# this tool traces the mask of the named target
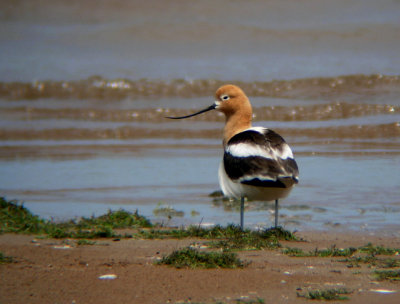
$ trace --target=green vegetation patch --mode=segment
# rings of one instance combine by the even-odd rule
[[[302,249],[294,247],[287,247],[282,249],[282,253],[289,256],[294,257],[304,257],[308,256],[307,253],[302,250]]]
[[[351,268],[354,267],[361,267],[361,263],[369,266],[367,267],[388,268],[396,268],[389,270],[376,270],[372,273],[374,277],[379,280],[383,280],[400,281],[400,269],[395,269],[400,267],[400,260],[397,258],[381,258],[380,255],[387,256],[387,255],[398,256],[399,249],[395,248],[390,248],[382,246],[376,246],[369,243],[368,244],[357,248],[349,247],[350,248],[339,249],[333,246],[329,249],[320,250],[316,249],[313,251],[306,252],[299,248],[294,248],[288,247],[283,249],[282,253],[292,257],[344,257],[344,259],[338,259],[338,262],[342,262],[347,263],[347,267]]]
[[[374,276],[379,280],[387,280],[396,281],[400,281],[400,270],[378,270],[374,271]]]
[[[29,233],[39,233],[37,234],[45,233],[46,221],[45,221],[34,215],[27,209],[15,201],[7,201],[3,198],[0,198],[0,232],[6,232]]]
[[[244,250],[260,249],[265,248],[274,249],[280,247],[279,240],[296,239],[290,232],[287,232],[280,228],[273,228],[262,231],[241,230],[238,226],[229,226],[225,234],[220,236],[214,240],[208,243],[209,247],[220,248],[227,250]]]
[[[391,268],[400,267],[400,260],[392,258],[381,259],[375,256],[369,255],[365,255],[367,256],[362,256],[352,257],[341,260],[338,261],[347,263],[347,267],[351,268],[356,267],[361,267],[361,264],[365,264],[369,266],[369,267],[374,266],[381,268]]]
[[[396,248],[389,248],[381,246],[374,246],[372,243],[368,243],[368,244],[359,248],[359,251],[373,256],[378,255],[394,255],[400,252],[400,249]]]
[[[297,293],[297,296],[312,300],[320,300],[331,301],[344,300],[348,300],[349,298],[345,296],[341,296],[344,294],[349,294],[353,292],[345,288],[340,288],[338,289],[329,289],[311,290],[304,293]]]
[[[339,249],[334,246],[328,249],[319,250],[317,249],[306,252],[299,248],[289,247],[283,249],[282,253],[292,257],[345,257],[337,261],[347,263],[347,267],[351,268],[356,267],[361,267],[361,264],[365,264],[371,267],[373,266],[381,268],[393,268],[400,267],[400,260],[395,258],[379,258],[378,255],[398,255],[399,249],[380,246],[375,246],[370,243],[366,245],[358,248],[350,247],[349,248]]]
[[[185,212],[177,210],[170,206],[166,205],[162,204],[164,203],[159,203],[155,209],[153,210],[153,214],[158,217],[165,217],[170,219],[174,217],[183,217]]]
[[[158,229],[154,228],[150,229],[144,229],[137,232],[137,237],[148,239],[179,238],[186,238],[191,237],[212,240],[206,244],[214,248],[221,248],[225,250],[246,249],[277,248],[279,246],[279,240],[298,240],[292,233],[281,228],[273,228],[261,231],[242,230],[239,226],[231,225],[224,227],[218,225],[208,228],[203,228],[199,226],[190,226],[186,228],[178,229]]]
[[[125,228],[133,228],[152,227],[150,221],[136,212],[132,213],[122,210],[114,211],[110,211],[106,214],[98,217],[83,218],[76,222],[72,221],[57,223],[42,219],[32,213],[22,205],[15,201],[8,201],[4,198],[0,198],[0,233],[4,233],[8,232],[15,233],[40,234],[44,234],[54,238],[82,238],[86,239],[114,237],[118,236],[112,229]]]
[[[7,201],[3,198],[0,198],[0,233],[4,233],[8,232],[46,235],[52,238],[69,238],[82,239],[81,244],[88,244],[87,240],[97,238],[132,237],[145,239],[184,238],[198,238],[210,240],[208,246],[216,248],[221,248],[225,250],[231,250],[271,248],[276,248],[280,247],[279,240],[297,240],[294,234],[281,228],[273,228],[260,231],[242,230],[239,226],[231,225],[224,227],[218,225],[208,228],[204,228],[200,226],[190,226],[186,228],[173,229],[169,228],[162,228],[153,226],[149,220],[136,212],[132,213],[122,210],[112,211],[108,211],[107,214],[96,217],[84,218],[58,223],[42,219],[32,213],[22,205],[15,201]],[[128,232],[133,234],[120,235],[115,232],[115,229],[128,229],[136,229]]]
[[[257,299],[240,299],[236,300],[236,303],[239,304],[263,304],[265,303],[264,299],[260,298],[255,298]]]
[[[158,264],[170,265],[176,268],[232,268],[230,269],[239,268],[243,268],[245,265],[245,263],[239,259],[235,253],[229,252],[201,252],[197,250],[190,248],[186,248],[175,251],[158,262]]]
[[[107,226],[114,229],[125,228],[130,228],[134,227],[141,228],[152,227],[151,223],[148,219],[143,216],[139,215],[137,209],[134,214],[124,210],[120,210],[114,211],[109,210],[107,214],[97,217],[86,218],[82,218],[77,224],[78,227],[83,228],[89,228],[95,226]]]
[[[341,249],[335,247],[337,246],[332,246],[331,248],[319,250],[317,247],[314,251],[305,252],[299,248],[290,248],[290,247],[282,249],[282,253],[293,257],[345,257],[353,255],[357,250],[357,249],[352,247]]]
[[[257,297],[256,299],[242,298],[234,300],[236,304],[261,304],[265,303],[265,300]],[[223,304],[228,303],[223,301],[218,300],[214,300],[211,302],[193,302],[190,300],[187,300],[183,301],[179,301],[174,303],[177,304],[219,304]],[[230,300],[229,303],[232,303]]]
[[[1,251],[0,254],[0,264],[12,263],[13,261],[12,257],[4,255]]]
[[[186,228],[172,229],[163,229],[154,227],[150,229],[145,229],[138,231],[137,236],[141,238],[150,239],[154,239],[175,238],[179,239],[191,237],[195,238],[212,239],[221,238],[227,235],[231,235],[233,230],[236,230],[235,226],[222,227],[222,226],[217,225],[209,228],[203,228],[199,226],[190,226]]]
[[[81,246],[84,245],[95,245],[96,243],[97,242],[85,239],[80,239],[77,241],[77,245]]]

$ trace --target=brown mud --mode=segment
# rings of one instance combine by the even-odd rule
[[[378,281],[372,274],[377,267],[362,263],[359,267],[349,267],[348,263],[339,261],[344,258],[322,257],[289,257],[278,250],[238,251],[240,259],[250,262],[249,266],[242,269],[177,269],[166,266],[158,266],[154,264],[157,259],[170,253],[174,250],[202,241],[196,239],[174,240],[139,240],[127,239],[119,241],[105,240],[97,240],[95,245],[79,246],[71,239],[68,245],[59,240],[47,239],[38,239],[32,236],[6,234],[0,236],[0,250],[6,255],[12,257],[13,263],[0,265],[0,302],[5,303],[181,303],[237,303],[238,299],[246,301],[262,299],[267,303],[310,303],[310,301],[297,295],[312,290],[324,290],[336,288],[345,288],[351,292],[346,303],[398,303],[400,299],[399,281]],[[338,248],[358,247],[370,243],[400,249],[400,239],[361,234],[343,234],[320,232],[304,232],[296,234],[306,242],[283,242],[282,246],[299,247],[306,251],[310,250],[330,248],[334,245]],[[109,274],[116,274],[116,280],[102,280],[98,277]]]

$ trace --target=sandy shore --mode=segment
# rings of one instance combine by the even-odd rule
[[[144,240],[124,239],[118,240],[97,240],[95,245],[78,245],[72,240],[66,241],[50,239],[40,239],[30,235],[0,234],[0,251],[14,259],[12,263],[0,265],[0,303],[191,303],[237,303],[238,298],[250,302],[257,299],[263,299],[265,303],[298,303],[315,302],[296,295],[312,289],[346,288],[353,291],[346,303],[400,303],[400,281],[377,281],[372,274],[375,268],[365,264],[351,268],[339,258],[304,257],[300,258],[290,257],[281,253],[281,250],[238,251],[239,258],[252,263],[242,269],[176,269],[171,267],[154,265],[157,258],[164,256],[175,250],[203,240],[192,239]],[[338,248],[357,247],[370,243],[391,247],[400,248],[400,239],[356,234],[339,234],[324,232],[305,232],[296,234],[305,239],[305,242],[282,242],[282,246],[297,247],[306,250],[329,248],[335,244]],[[102,280],[98,277],[109,274],[117,275],[115,279]],[[396,291],[390,294],[377,292],[378,289]]]

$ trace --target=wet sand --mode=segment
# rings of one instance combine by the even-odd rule
[[[378,281],[371,275],[375,268],[361,264],[361,268],[350,268],[338,258],[295,258],[284,255],[278,250],[243,251],[238,253],[241,259],[251,262],[249,266],[242,269],[229,270],[219,269],[177,269],[166,266],[157,266],[153,264],[158,258],[170,253],[174,250],[202,241],[194,239],[144,240],[124,239],[119,241],[107,240],[97,240],[95,245],[77,246],[73,240],[68,240],[69,248],[63,241],[51,239],[40,239],[27,235],[4,234],[0,236],[0,249],[6,255],[13,257],[13,263],[0,265],[0,303],[7,303],[154,303],[215,303],[219,301],[226,303],[236,303],[237,299],[250,300],[262,299],[267,303],[311,303],[307,299],[298,297],[296,293],[303,293],[311,289],[346,288],[353,291],[345,303],[400,303],[400,282]],[[358,247],[370,242],[377,245],[400,248],[400,240],[368,234],[346,234],[314,232],[298,232],[297,236],[304,238],[307,242],[282,242],[283,246],[297,247],[307,250],[330,248],[334,244],[337,248]],[[118,277],[113,280],[100,280],[99,275],[114,274]],[[389,290],[395,292],[389,294],[379,293],[376,290]]]

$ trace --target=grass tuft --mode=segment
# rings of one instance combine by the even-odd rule
[[[274,228],[261,231],[242,230],[239,226],[231,225],[224,227],[217,225],[210,228],[203,228],[199,226],[190,226],[186,228],[178,229],[168,229],[162,230],[153,228],[145,230],[140,230],[138,233],[138,237],[149,239],[178,238],[178,239],[190,237],[195,238],[199,238],[211,240],[207,245],[214,248],[220,248],[226,250],[238,250],[242,249],[249,250],[249,249],[276,248],[280,247],[279,240],[296,240],[296,237],[292,233],[281,228],[275,229]]]
[[[382,259],[379,258],[375,256],[369,255],[365,255],[367,256],[362,256],[352,257],[341,260],[338,261],[347,263],[347,267],[350,268],[357,267],[361,267],[360,263],[361,264],[367,264],[369,267],[374,266],[381,268],[391,268],[400,267],[400,260],[392,258]]]
[[[263,304],[265,303],[264,299],[260,298],[256,298],[258,299],[240,299],[236,300],[236,303],[239,304]]]
[[[344,294],[348,294],[352,293],[352,292],[345,288],[339,288],[341,289],[336,289],[314,290],[308,291],[305,293],[297,293],[297,296],[312,300],[324,300],[328,301],[341,300],[348,300],[349,298],[345,296],[341,296]]]
[[[358,249],[352,247],[341,249],[336,248],[336,246],[332,246],[331,248],[320,250],[316,248],[314,251],[304,252],[302,249],[298,248],[292,248],[288,247],[283,249],[281,253],[294,257],[347,257],[353,255],[357,250]]]
[[[298,240],[292,233],[281,228],[272,228],[260,231],[243,230],[238,226],[229,225],[226,230],[215,238],[218,240],[211,241],[208,245],[215,248],[221,248],[225,250],[249,250],[266,248],[273,249],[280,247],[279,240]]]
[[[223,252],[201,252],[197,250],[190,248],[186,248],[175,251],[158,262],[158,264],[170,265],[176,268],[242,268],[245,266],[245,263],[240,260],[235,253]]]
[[[359,248],[359,251],[373,256],[378,255],[395,255],[395,254],[400,252],[400,249],[394,248],[389,248],[381,246],[374,246],[373,244],[369,243],[368,244]]]
[[[347,257],[353,255],[357,250],[357,249],[352,247],[341,249],[335,247],[337,246],[332,246],[331,248],[322,250],[315,249],[314,254],[314,256],[321,257]]]
[[[4,255],[1,251],[0,253],[0,264],[12,263],[13,262],[13,258],[9,256]]]
[[[152,227],[151,223],[148,219],[143,216],[139,215],[137,210],[133,213],[120,209],[121,210],[113,211],[109,210],[107,214],[97,217],[83,218],[78,222],[77,226],[81,228],[89,228],[95,226],[107,226],[114,229],[125,228],[139,227],[143,228],[147,228]]]
[[[1,197],[0,200],[0,232],[4,233],[5,232],[30,233],[37,233],[39,234],[44,233],[46,224],[47,222],[34,215],[27,209],[23,205],[19,205],[16,201],[7,201]]]
[[[95,245],[96,243],[97,242],[85,239],[80,239],[77,241],[77,245],[79,246],[84,245]]]
[[[173,218],[174,217],[182,217],[184,216],[184,212],[183,211],[179,211],[168,205],[164,205],[163,203],[159,203],[157,207],[153,210],[153,214],[158,217],[165,217],[169,219]]]
[[[283,227],[278,227],[276,228],[270,228],[266,230],[264,232],[266,236],[274,237],[280,240],[293,241],[305,241],[301,239],[299,239],[291,232],[282,228]]]
[[[294,247],[287,247],[282,250],[283,255],[284,254],[293,257],[305,257],[308,255],[302,249]]]
[[[377,270],[373,272],[375,276],[378,280],[387,280],[396,281],[400,281],[400,270]]]

